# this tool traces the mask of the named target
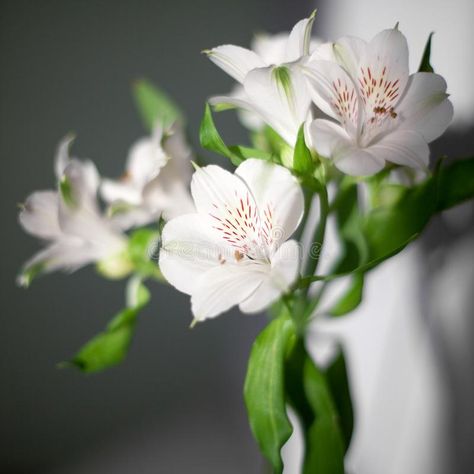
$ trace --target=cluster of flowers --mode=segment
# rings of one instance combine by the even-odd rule
[[[69,158],[68,149],[72,138],[67,138],[60,144],[55,167],[59,191],[36,192],[28,198],[20,214],[20,222],[26,231],[49,242],[47,247],[26,264],[21,279],[25,284],[37,273],[62,268],[72,270],[91,262],[97,262],[104,275],[118,278],[133,270],[127,256],[127,230],[155,222],[161,217],[167,222],[162,231],[159,267],[165,278],[180,291],[190,295],[193,315],[199,321],[216,316],[237,304],[243,312],[259,312],[287,292],[298,277],[300,257],[297,241],[289,240],[304,215],[304,196],[298,180],[291,171],[293,165],[282,166],[256,158],[249,158],[239,165],[233,174],[215,165],[198,167],[191,178],[191,153],[179,123],[166,129],[159,123],[152,136],[139,141],[131,148],[124,177],[117,181],[100,178],[93,163]],[[453,111],[442,76],[428,72],[409,74],[407,41],[397,27],[380,32],[369,42],[353,37],[344,37],[334,42],[324,43],[312,39],[311,32],[314,19],[313,15],[296,24],[289,34],[256,37],[251,49],[230,45],[219,46],[205,52],[213,62],[238,82],[230,95],[210,98],[210,103],[217,109],[237,108],[243,123],[254,131],[270,126],[291,149],[295,146],[299,132],[303,126],[305,142],[311,151],[344,173],[355,176],[373,175],[389,163],[426,171],[429,163],[429,143],[443,133],[451,120]],[[97,200],[98,192],[108,206],[103,213]]]

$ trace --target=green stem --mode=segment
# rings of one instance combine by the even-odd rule
[[[304,212],[303,217],[298,229],[295,234],[295,239],[300,241],[304,233],[307,223],[308,218],[310,213],[311,204],[314,194],[315,193],[304,188]]]
[[[320,201],[320,220],[315,230],[315,231],[310,250],[310,255],[306,267],[305,275],[313,275],[317,269],[322,248],[324,241],[327,219],[329,212],[329,205],[327,188],[324,186],[319,193]],[[319,245],[314,256],[312,254],[315,249],[314,245]],[[309,285],[305,291],[304,295],[307,296],[309,289]]]

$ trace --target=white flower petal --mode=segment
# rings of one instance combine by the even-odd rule
[[[251,44],[251,49],[264,61],[266,66],[280,64],[286,62],[285,54],[289,36],[288,32],[284,32],[272,35],[263,33],[256,34]]]
[[[188,294],[192,293],[198,279],[204,272],[216,266],[220,266],[229,252],[224,243],[217,239],[212,231],[198,214],[187,214],[171,220],[164,226],[162,234],[162,246],[160,251],[159,262],[160,269],[166,279],[180,291]]]
[[[367,42],[359,38],[351,36],[346,36],[337,40],[337,42],[333,44],[333,50],[334,58],[352,77],[356,78],[359,72],[358,68],[362,56],[367,48]]]
[[[242,179],[215,165],[211,165],[199,169],[194,173],[191,184],[191,190],[195,205],[198,212],[203,220],[215,234],[216,238],[232,247],[245,255],[249,255],[253,258],[260,258],[262,253],[267,251],[264,247],[270,246],[269,238],[263,241],[260,237],[261,220],[259,211],[250,189]],[[255,244],[256,242],[261,243],[263,247]]]
[[[243,301],[258,287],[265,276],[265,272],[258,269],[258,265],[240,266],[242,265],[228,265],[224,264],[216,267],[204,273],[198,280],[191,296],[192,311],[196,320],[200,321],[217,316]]]
[[[296,61],[302,57],[309,54],[311,39],[311,32],[314,21],[315,15],[314,12],[310,17],[299,21],[293,28],[288,38],[285,53],[285,62],[291,62]]]
[[[117,202],[126,203],[132,205],[139,205],[142,200],[141,189],[128,181],[127,180],[119,181],[107,179],[103,179],[100,189],[101,197],[108,203],[119,203]]]
[[[58,237],[61,233],[58,222],[58,196],[56,191],[38,191],[30,195],[25,202],[19,215],[19,221],[24,230],[35,236],[46,239],[53,239]]]
[[[305,132],[308,137],[308,141],[311,145],[321,156],[331,158],[338,154],[343,150],[351,147],[352,145],[349,136],[343,127],[331,121],[323,119],[315,119],[306,127]]]
[[[260,111],[264,119],[290,146],[294,146],[299,128],[306,119],[310,108],[311,100],[307,86],[299,65],[283,66],[276,68],[271,67],[255,69],[246,76],[244,83],[245,91],[251,103],[255,104],[255,108]]]
[[[239,307],[243,313],[255,313],[263,310],[279,298],[283,293],[287,292],[298,276],[300,261],[300,251],[298,242],[291,240],[282,244],[275,254],[272,256],[271,269],[267,277],[261,283],[255,291],[244,301],[240,303]]]
[[[209,103],[213,106],[220,106],[224,109],[240,108],[241,109],[247,110],[252,112],[256,112],[255,104],[251,104],[250,100],[244,91],[238,95],[220,96],[214,96],[209,99]]]
[[[161,170],[162,174],[166,170],[167,175],[165,179],[170,179],[172,174],[174,180],[175,178],[187,186],[190,182],[192,171],[191,161],[193,158],[193,153],[186,139],[185,133],[182,127],[179,123],[175,123],[168,132],[168,133],[163,142],[163,148],[170,159],[169,159],[165,168]]]
[[[304,70],[310,86],[310,90],[313,101],[323,112],[339,121],[351,134],[355,134],[359,128],[360,110],[360,99],[355,85],[350,77],[342,67],[335,63],[327,61],[311,61],[305,66]]]
[[[102,216],[98,207],[95,190],[96,170],[91,162],[81,162],[72,159],[64,172],[64,176],[69,184],[73,202],[68,202],[63,198],[59,200],[59,225],[63,233],[80,238],[94,246],[101,258],[120,251],[126,246],[126,239],[113,225],[113,224]]]
[[[220,106],[226,109],[236,108],[239,109],[241,122],[248,128],[253,129],[260,129],[265,123],[269,123],[271,121],[262,109],[256,106],[256,104],[251,102],[242,86],[239,85],[240,89],[238,90],[238,94],[233,94],[229,96],[214,96],[209,99],[209,103],[213,106]]]
[[[143,191],[143,199],[144,207],[153,215],[157,218],[161,212],[166,221],[178,216],[191,213],[196,211],[189,191],[185,184],[178,179],[174,179],[174,173],[168,173],[169,167],[167,166],[159,176],[147,185]]]
[[[249,110],[249,107],[247,105],[244,107],[239,107],[238,113],[238,117],[240,121],[244,126],[250,130],[259,131],[264,127],[265,123],[262,118],[260,113],[254,110]],[[247,100],[247,96],[243,87],[241,84],[235,84],[235,85],[231,92],[231,96],[239,100],[243,100],[244,102]]]
[[[363,149],[358,148],[354,146],[354,147],[346,149],[340,152],[334,159],[335,166],[344,173],[354,176],[367,176],[375,174],[384,168],[385,163],[383,159]]]
[[[69,149],[71,145],[75,138],[73,134],[68,134],[61,140],[57,148],[54,165],[55,173],[57,180],[61,179],[65,169],[69,163],[70,160],[69,155]]]
[[[439,74],[420,72],[410,76],[405,93],[397,107],[397,112],[400,118],[400,127],[419,132],[428,143],[436,139],[445,131],[452,119],[453,115],[453,107],[446,93],[446,82]]]
[[[246,200],[248,195],[251,200],[251,205],[255,204],[245,183],[233,174],[226,170],[216,165],[209,165],[197,169],[192,178],[191,185],[191,191],[198,213],[208,216],[214,212],[217,208],[234,207],[238,207],[241,199]]]
[[[159,212],[155,214],[145,207],[143,206],[134,206],[127,209],[121,210],[117,210],[109,219],[112,224],[118,229],[125,231],[135,227],[139,227],[147,225],[151,223],[157,222],[160,216]]]
[[[127,162],[127,173],[126,178],[138,187],[142,187],[147,183],[158,175],[161,169],[167,164],[168,158],[159,141],[152,137],[146,137],[139,140],[131,147]]]
[[[98,256],[94,248],[80,239],[67,237],[53,243],[33,256],[30,260],[26,262],[23,268],[23,273],[27,273],[32,268],[36,266],[40,266],[41,273],[48,273],[59,269],[63,269],[72,272],[89,263],[98,260]]]
[[[233,45],[223,45],[214,48],[207,52],[209,59],[233,78],[239,82],[242,82],[249,71],[256,68],[265,66],[265,63],[254,52],[242,47]]]
[[[419,133],[409,130],[397,130],[384,137],[375,144],[367,148],[368,152],[377,157],[389,162],[418,169],[426,169],[429,163],[429,148],[425,140]]]
[[[257,159],[247,159],[237,169],[235,173],[246,182],[252,193],[260,212],[263,230],[268,233],[276,247],[288,239],[298,226],[304,213],[304,196],[298,181],[287,169],[281,166]]]
[[[378,107],[384,107],[387,111],[399,102],[407,84],[409,71],[408,60],[408,47],[406,39],[402,33],[396,29],[389,29],[381,32],[374,37],[367,46],[366,50],[361,56],[358,69],[357,84],[361,95],[365,100],[366,121],[377,114],[374,110]]]
[[[80,161],[76,159],[71,159],[63,172],[63,176],[67,181],[72,194],[71,197],[77,206],[97,211],[97,192],[100,182],[100,178],[97,169],[92,161]]]
[[[337,62],[334,53],[334,42],[326,42],[316,46],[312,52],[308,62],[319,61],[321,60],[326,61]]]

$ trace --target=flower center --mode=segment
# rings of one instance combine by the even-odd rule
[[[225,256],[219,255],[219,261],[224,264],[229,258],[237,263],[246,259],[269,262],[270,249],[274,241],[273,236],[273,218],[272,207],[270,203],[267,204],[261,213],[248,193],[244,196],[238,196],[236,192],[236,198],[235,205],[212,203],[215,210],[209,214],[213,221],[214,225],[212,226],[219,234],[229,247],[229,255]]]
[[[358,79],[359,87],[359,93],[363,103],[365,111],[364,122],[360,132],[360,140],[362,145],[366,146],[379,134],[392,128],[398,115],[395,110],[395,106],[400,93],[400,79],[389,79],[387,76],[387,67],[383,66],[378,72],[374,72],[370,67],[361,67]]]

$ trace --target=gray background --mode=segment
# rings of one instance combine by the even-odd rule
[[[153,301],[143,313],[130,354],[125,364],[102,375],[85,377],[73,371],[55,369],[55,364],[69,356],[101,328],[123,304],[123,284],[104,281],[89,267],[67,277],[58,273],[37,280],[28,291],[15,286],[14,278],[21,264],[40,247],[36,241],[22,232],[17,223],[17,205],[33,190],[51,188],[54,184],[52,168],[54,150],[59,139],[72,129],[77,135],[74,153],[94,160],[103,175],[120,176],[129,145],[145,132],[132,103],[129,86],[136,77],[147,77],[157,82],[181,104],[189,118],[189,131],[195,144],[205,99],[213,93],[228,91],[233,81],[201,55],[200,50],[224,43],[247,44],[253,32],[263,29],[276,32],[287,29],[311,10],[307,2],[253,1],[83,1],[0,1],[0,127],[2,244],[0,338],[0,471],[6,473],[51,472],[56,465],[59,472],[93,472],[87,461],[98,465],[96,472],[200,472],[205,473],[260,472],[261,460],[248,429],[241,393],[247,357],[252,340],[265,322],[264,317],[244,317],[232,314],[188,331],[191,318],[188,298],[171,289],[153,284]],[[227,138],[238,139],[243,133],[230,112],[219,119]],[[101,465],[98,459],[111,449],[117,465]]]
[[[286,30],[313,9],[313,2],[260,0],[150,1],[0,1],[0,127],[2,247],[0,335],[0,472],[5,473],[260,473],[264,467],[248,429],[241,393],[249,349],[256,334],[265,323],[264,316],[246,317],[232,313],[189,331],[190,314],[188,297],[164,286],[153,285],[153,301],[142,314],[130,355],[123,365],[101,375],[85,377],[73,371],[57,370],[54,364],[68,357],[103,326],[123,304],[123,284],[104,281],[89,267],[67,277],[56,274],[37,280],[28,291],[15,287],[14,277],[23,262],[38,249],[38,243],[17,226],[17,206],[31,191],[54,186],[52,167],[54,150],[59,139],[70,130],[76,132],[75,155],[92,158],[106,177],[121,174],[129,144],[145,133],[130,98],[130,84],[136,77],[147,77],[157,82],[181,104],[189,119],[189,132],[195,145],[205,99],[212,94],[228,91],[233,81],[202,56],[200,50],[224,43],[247,45],[253,32]],[[459,236],[435,219],[423,241],[428,255],[454,242]],[[466,156],[473,148],[471,129],[455,135],[448,135],[433,146],[436,156],[448,150]],[[245,137],[233,113],[219,115],[219,126],[230,143]],[[469,406],[465,385],[453,383],[453,409],[462,419],[461,402]],[[460,462],[473,456],[456,441]],[[464,419],[465,433],[461,441],[469,440],[473,423]],[[460,420],[453,423],[452,432],[458,435]],[[324,25],[324,8],[318,16],[319,25]],[[452,375],[446,362],[448,378]]]

